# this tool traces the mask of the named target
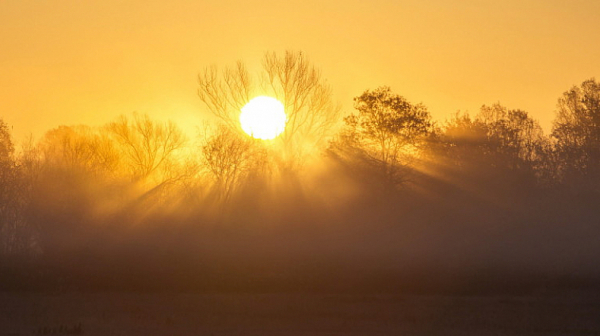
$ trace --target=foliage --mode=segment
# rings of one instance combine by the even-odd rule
[[[533,169],[536,162],[540,160],[540,154],[544,139],[543,130],[536,121],[529,117],[528,113],[522,110],[510,110],[498,104],[490,106],[482,106],[479,114],[477,120],[483,124],[487,132],[487,136],[489,143],[489,150],[499,154],[503,157],[507,166],[512,169],[524,169],[528,170]]]
[[[585,223],[597,221],[596,209],[600,188],[600,86],[593,78],[565,92],[560,100],[551,138],[544,135],[540,126],[527,112],[495,104],[482,107],[476,115],[456,114],[439,130],[422,104],[413,104],[387,87],[368,90],[354,99],[355,111],[343,119],[343,128],[330,143],[329,156],[305,176],[282,170],[283,153],[275,150],[278,141],[264,142],[242,135],[237,124],[237,109],[257,92],[269,92],[285,102],[289,118],[287,135],[279,142],[292,150],[306,138],[322,140],[335,122],[336,111],[331,103],[331,93],[319,73],[302,54],[288,52],[282,58],[271,52],[265,56],[262,76],[252,77],[242,63],[221,73],[211,67],[201,78],[200,94],[207,107],[223,121],[206,129],[193,147],[173,123],[156,121],[145,115],[123,116],[103,127],[61,126],[46,133],[41,140],[14,147],[8,125],[0,120],[0,246],[4,255],[27,251],[57,251],[74,242],[93,242],[102,230],[106,232],[144,221],[159,223],[186,223],[191,227],[227,217],[221,221],[306,225],[326,223],[341,213],[340,228],[346,230],[346,220],[362,232],[352,213],[366,223],[391,218],[394,226],[405,210],[417,203],[427,213],[421,217],[412,213],[413,220],[434,225],[424,229],[435,231],[450,223],[495,223],[498,233],[507,222],[515,226],[544,225],[551,215],[560,218],[557,223],[571,216]],[[389,191],[383,199],[373,192],[373,182]],[[156,231],[135,231],[157,236],[173,228],[166,225]],[[365,203],[373,211],[363,217],[358,216],[365,208],[353,207]],[[573,193],[564,193],[565,187],[583,195],[571,201]],[[550,215],[530,215],[532,207]],[[455,222],[447,222],[446,215],[459,217]],[[280,169],[280,175],[269,175],[272,168]],[[190,244],[196,246],[196,236],[190,234]]]
[[[0,118],[0,165],[5,166],[9,166],[13,158],[14,150],[14,145],[12,141],[9,128],[7,124]]]
[[[452,153],[450,157],[456,160],[469,161],[486,160],[493,167],[504,169],[518,170],[532,172],[541,162],[546,142],[541,128],[537,122],[530,117],[524,110],[510,110],[499,104],[489,106],[483,105],[474,120],[467,114],[462,115],[458,114],[454,115],[446,125],[444,132],[444,139],[448,144],[448,148]]]
[[[444,163],[439,168],[438,174],[478,195],[485,195],[497,201],[518,190],[534,191],[542,184],[548,184],[549,173],[546,163],[549,144],[539,124],[524,111],[508,109],[498,103],[490,106],[483,105],[474,119],[468,114],[455,114],[444,126],[441,135],[442,145],[436,154],[438,162]]]
[[[333,143],[333,148],[340,153],[344,152],[350,153],[361,161],[377,168],[384,178],[386,183],[396,185],[405,182],[410,171],[411,165],[433,131],[433,124],[426,108],[421,104],[412,104],[402,97],[393,93],[389,87],[381,87],[371,91],[367,90],[360,96],[354,99],[357,112],[344,118],[345,126],[339,139]]]
[[[557,115],[553,125],[552,137],[555,141],[557,155],[559,174],[567,183],[574,183],[579,187],[589,186],[600,191],[600,183],[597,182],[600,177],[600,84],[594,79],[585,80],[580,86],[574,86],[559,98],[557,108]]]
[[[15,157],[15,151],[8,125],[0,118],[0,255],[5,254],[20,254],[34,252],[35,241],[32,228],[28,224],[25,217],[29,199],[29,195],[26,188],[24,171]]]

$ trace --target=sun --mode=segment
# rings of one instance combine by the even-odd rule
[[[267,140],[274,139],[284,131],[286,124],[287,118],[285,113],[283,103],[272,97],[262,96],[258,96],[249,101],[241,110],[240,121],[242,129],[250,136],[258,139]]]

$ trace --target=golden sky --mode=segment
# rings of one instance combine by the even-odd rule
[[[210,64],[227,66],[239,59],[256,66],[265,51],[302,50],[321,69],[346,111],[352,111],[352,96],[385,84],[412,102],[423,102],[440,122],[457,110],[476,112],[481,105],[499,102],[509,107],[528,110],[548,131],[558,96],[572,86],[592,77],[600,77],[600,0],[477,0],[457,1],[435,0],[351,0],[337,1],[315,0],[222,0],[218,1],[184,0],[159,1],[123,0],[84,1],[80,0],[0,0],[0,117],[13,126],[17,142],[31,131],[37,138],[47,130],[62,124],[102,125],[120,114],[136,111],[160,118],[170,118],[188,127],[200,122],[205,113],[197,94],[197,73]]]

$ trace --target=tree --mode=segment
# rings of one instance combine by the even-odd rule
[[[225,125],[221,124],[215,129],[205,135],[205,138],[201,146],[203,163],[207,169],[215,184],[214,185],[219,196],[226,201],[230,198],[233,192],[240,184],[242,179],[249,176],[253,172],[265,166],[266,160],[266,154],[263,149],[257,144],[256,140],[244,136],[233,130]]]
[[[14,149],[14,145],[12,141],[9,128],[7,124],[0,118],[0,164],[2,168],[10,166],[13,160]]]
[[[225,68],[220,75],[216,66],[207,67],[202,73],[198,75],[199,84],[198,95],[210,112],[226,125],[232,128],[237,128],[239,123],[238,119],[241,108],[251,99],[255,89],[254,82],[244,63],[238,61],[235,68]]]
[[[433,125],[430,115],[425,106],[421,104],[412,104],[403,97],[393,93],[389,87],[380,87],[372,91],[367,90],[360,96],[355,98],[355,109],[359,111],[344,118],[345,126],[339,138],[331,144],[334,151],[340,154],[356,158],[372,167],[376,167],[388,184],[395,185],[405,182],[415,160],[419,155],[429,136],[433,134]]]
[[[282,58],[274,52],[265,54],[263,66],[268,78],[268,86],[278,100],[283,102],[288,119],[286,126],[286,131],[281,135],[285,144],[298,146],[301,141],[310,141],[316,144],[320,143],[337,120],[339,113],[339,108],[333,104],[331,88],[321,77],[321,72],[311,65],[303,53],[286,51]]]
[[[252,97],[260,95],[272,95],[283,103],[287,117],[286,131],[277,139],[283,143],[286,153],[296,152],[300,156],[310,148],[321,145],[328,132],[334,125],[339,115],[339,107],[333,103],[332,92],[330,87],[322,77],[320,71],[313,66],[302,52],[286,51],[282,57],[273,52],[265,54],[262,66],[262,71],[255,77],[251,76],[243,62],[238,62],[234,68],[226,68],[221,74],[215,66],[207,68],[199,76],[199,96],[210,112],[220,119],[224,124],[234,129],[239,128],[239,116],[240,110]]]
[[[442,145],[437,155],[441,157],[440,161],[447,163],[451,163],[451,166],[460,169],[467,169],[467,166],[479,161],[483,158],[483,154],[490,151],[486,149],[488,138],[488,132],[484,124],[475,120],[468,114],[455,113],[445,124],[442,133]]]
[[[2,246],[2,252],[7,253],[11,248],[11,238],[8,237],[13,233],[11,229],[14,224],[15,215],[13,199],[15,190],[15,167],[13,157],[14,149],[8,125],[0,118],[0,234]]]
[[[89,174],[100,176],[113,176],[119,173],[120,157],[114,142],[106,134],[88,126],[60,126],[55,129],[48,131],[43,138],[41,146],[44,154],[46,166],[47,165],[55,169],[61,169],[69,171],[70,173]]]
[[[33,240],[34,235],[26,220],[25,213],[29,195],[27,190],[24,186],[24,180],[22,172],[15,156],[15,150],[8,125],[0,118],[0,254],[7,254],[28,253],[35,242]]]
[[[552,137],[555,141],[555,147],[559,164],[559,173],[563,180],[582,186],[592,187],[600,192],[600,183],[597,182],[600,177],[600,83],[593,78],[583,82],[580,86],[575,86],[562,94],[558,101],[556,118],[553,124]]]
[[[170,167],[175,155],[176,151],[184,147],[186,139],[180,129],[173,122],[168,122],[163,124],[153,121],[146,115],[134,114],[132,120],[122,115],[117,121],[110,123],[107,127],[118,143],[121,154],[130,173],[133,181],[143,181],[157,172],[159,180],[164,180],[165,174],[158,174],[159,170]]]
[[[542,179],[546,179],[545,155],[548,143],[539,124],[524,111],[516,109],[512,110],[497,103],[490,106],[483,105],[474,119],[467,114],[456,114],[446,123],[442,133],[442,150],[438,152],[438,161],[444,163],[442,175],[447,179],[464,188],[470,189],[478,194],[489,196],[495,192],[514,190],[534,190],[535,185]]]
[[[542,129],[538,122],[529,117],[528,113],[522,110],[510,110],[498,103],[491,106],[482,106],[477,119],[486,130],[488,148],[490,154],[499,156],[505,166],[510,169],[516,170],[531,171],[536,167],[542,156],[541,152],[544,146],[545,140]]]

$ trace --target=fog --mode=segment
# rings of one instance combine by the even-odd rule
[[[511,110],[498,104],[483,107],[477,116],[459,115],[448,121],[432,121],[423,105],[412,105],[386,88],[366,92],[355,100],[357,112],[329,129],[321,142],[310,138],[310,146],[298,147],[302,139],[264,141],[253,139],[225,124],[210,124],[192,138],[186,138],[176,124],[159,122],[138,114],[124,116],[101,127],[64,126],[48,131],[43,138],[14,146],[7,126],[2,122],[2,263],[2,289],[86,289],[230,291],[387,291],[464,293],[555,290],[592,286],[598,280],[600,256],[598,234],[599,166],[595,137],[580,138],[588,143],[566,141],[579,135],[573,130],[569,137],[561,136],[561,116],[582,111],[562,105],[552,136],[543,135],[537,123],[520,110]],[[405,103],[391,113],[402,128],[384,129],[395,149],[391,156],[369,141],[369,98],[377,95],[384,108],[388,98]],[[598,85],[592,79],[564,94],[580,92]],[[579,125],[599,134],[598,125]]]

